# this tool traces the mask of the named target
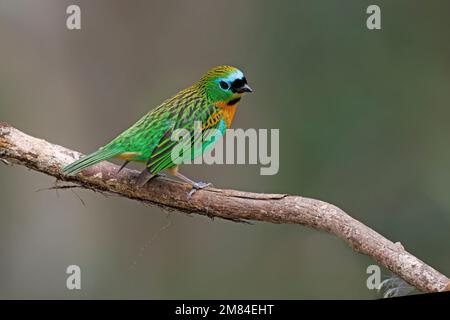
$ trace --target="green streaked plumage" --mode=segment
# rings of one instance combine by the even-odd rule
[[[175,166],[171,158],[171,151],[177,142],[171,140],[171,133],[177,129],[185,129],[193,133],[195,121],[201,121],[204,129],[213,128],[219,129],[222,134],[231,123],[234,113],[234,109],[244,92],[251,92],[241,71],[233,67],[227,66],[220,66],[210,70],[196,83],[188,88],[181,91],[145,115],[132,126],[106,145],[98,150],[66,166],[61,170],[66,174],[75,174],[86,168],[104,160],[114,157],[119,157],[131,161],[146,162],[148,171],[152,174],[156,174],[161,171]],[[207,146],[204,142],[202,150],[206,150]]]

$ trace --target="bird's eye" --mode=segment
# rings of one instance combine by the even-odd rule
[[[224,81],[220,81],[220,82],[219,84],[222,89],[225,90],[229,89],[229,87],[228,83]]]

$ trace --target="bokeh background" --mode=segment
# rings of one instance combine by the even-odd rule
[[[238,109],[234,128],[280,128],[280,172],[274,176],[259,176],[259,165],[185,166],[184,173],[220,187],[262,192],[299,194],[332,202],[394,241],[400,241],[410,251],[445,274],[450,274],[449,123],[450,80],[449,1],[258,1],[154,1],[0,0],[0,119],[28,133],[86,153],[107,142],[164,99],[195,81],[205,71],[214,65],[229,64],[242,68],[255,92],[245,98]],[[366,267],[374,262],[354,252],[339,238],[301,226],[258,223],[250,225],[167,212],[118,197],[107,197],[87,191],[36,191],[54,185],[54,179],[20,166],[0,166],[0,298],[136,298],[143,299],[182,298],[282,298],[289,299],[312,298],[373,299],[379,296],[366,288]],[[67,291],[65,268],[72,263],[82,267],[82,291]],[[382,31],[369,31],[366,27],[366,7],[372,3],[382,6]],[[66,7],[72,3],[82,6],[82,31],[66,30]]]

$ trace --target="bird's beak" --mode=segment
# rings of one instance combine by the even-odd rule
[[[243,86],[238,89],[237,88],[237,93],[244,93],[246,92],[251,93],[253,91],[249,85],[248,84],[244,84]]]

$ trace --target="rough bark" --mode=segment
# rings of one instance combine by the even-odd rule
[[[254,220],[275,223],[283,223],[300,224],[331,233],[346,241],[354,251],[370,256],[379,264],[385,267],[419,290],[425,292],[445,291],[450,289],[450,280],[446,277],[408,252],[400,245],[394,243],[360,222],[356,220],[334,205],[319,200],[284,194],[266,194],[210,188],[199,191],[190,199],[186,196],[191,186],[161,177],[154,179],[143,188],[136,187],[134,182],[138,175],[137,171],[125,169],[118,173],[118,166],[108,162],[104,162],[87,169],[75,176],[66,176],[61,173],[60,168],[80,157],[80,153],[28,135],[4,123],[0,123],[0,158],[55,177],[60,180],[71,182],[83,188],[116,194],[121,196],[190,214],[194,213],[211,217],[216,217],[241,222]]]

